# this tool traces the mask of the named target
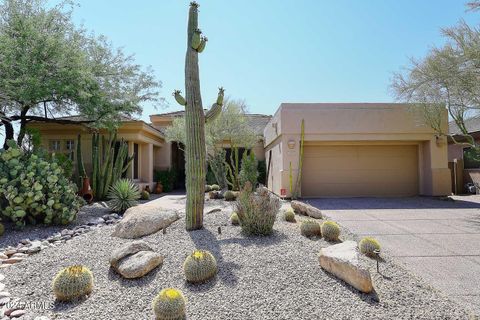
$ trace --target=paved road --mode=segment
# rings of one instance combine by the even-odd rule
[[[418,197],[414,198],[371,198],[311,199],[306,201],[322,210],[328,216],[342,224],[357,234],[373,236],[378,239],[386,250],[406,265],[406,267],[432,284],[432,286],[445,292],[452,298],[468,304],[480,315],[480,196],[458,196],[455,202],[444,201],[436,199]]]

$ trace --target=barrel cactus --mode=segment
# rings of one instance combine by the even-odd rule
[[[238,216],[236,212],[233,212],[231,216],[230,215],[230,220],[232,225],[238,225],[240,224]]]
[[[310,220],[306,220],[301,222],[300,228],[301,234],[306,237],[321,236],[321,230],[320,225],[316,221]]]
[[[76,194],[77,186],[65,176],[63,169],[54,157],[43,156],[31,153],[26,153],[13,142],[9,141],[9,150],[0,149],[0,200],[0,211],[6,219],[10,220],[18,227],[23,227],[26,223],[34,224],[38,223],[47,224],[68,224],[76,218],[78,210],[85,202]]]
[[[206,193],[212,191],[211,186],[209,185],[205,185],[205,191]]]
[[[207,281],[216,275],[217,271],[217,263],[215,258],[209,251],[201,250],[196,250],[187,257],[183,265],[184,271],[185,276],[187,281],[193,283],[202,283]]]
[[[371,237],[364,237],[359,243],[359,248],[360,252],[370,257],[375,257],[377,256],[377,252],[379,252],[381,247],[378,241],[375,239]]]
[[[296,222],[294,210],[291,208],[290,208],[285,211],[284,216],[285,221],[290,222]]]
[[[336,223],[332,221],[326,221],[322,223],[321,228],[321,233],[325,240],[330,241],[338,241],[339,239],[340,232],[340,228],[337,223]]]
[[[218,191],[220,190],[220,186],[216,184],[214,184],[210,186],[212,191]]]
[[[234,192],[229,190],[224,193],[224,197],[226,201],[234,201],[236,198],[236,194],[235,196]]]
[[[152,306],[155,316],[156,320],[178,320],[185,319],[186,307],[186,302],[184,297],[181,291],[173,288],[167,288],[160,291],[160,293],[156,296],[152,302]]]
[[[174,95],[177,102],[181,105],[185,107],[185,124],[186,128],[185,135],[185,162],[187,202],[186,207],[186,230],[192,230],[201,229],[203,226],[203,214],[205,195],[205,186],[207,165],[206,160],[205,127],[205,122],[213,120],[219,115],[222,109],[224,92],[223,88],[220,87],[217,100],[205,115],[202,103],[199,75],[198,54],[204,50],[207,41],[207,37],[202,37],[202,33],[198,27],[198,4],[194,0],[190,5],[187,30],[187,49],[185,63],[185,90],[186,94],[184,99],[179,90],[174,91]]]
[[[57,300],[62,301],[70,301],[87,296],[92,292],[94,283],[93,282],[93,276],[91,271],[87,268],[80,265],[71,266],[64,269],[59,272],[54,279],[52,287]]]

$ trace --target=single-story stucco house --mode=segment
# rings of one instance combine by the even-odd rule
[[[301,123],[304,119],[305,132],[302,177],[299,193],[300,197],[336,197],[446,195],[451,193],[451,176],[448,166],[447,139],[436,135],[432,129],[418,123],[406,104],[386,103],[283,103],[273,116],[253,114],[247,116],[252,127],[259,135],[259,141],[253,150],[258,159],[267,161],[268,188],[276,194],[287,197],[291,196],[290,181],[296,182],[300,160]],[[124,138],[128,143],[130,153],[135,153],[135,160],[127,175],[140,185],[154,185],[153,173],[155,169],[184,168],[184,155],[175,143],[165,142],[164,130],[172,123],[174,118],[184,116],[184,111],[150,115],[151,124],[140,120],[125,119],[118,130],[118,138]],[[91,136],[84,126],[36,123],[28,124],[40,131],[43,145],[53,152],[63,152],[71,154],[74,160],[76,138],[78,133],[82,133],[82,149],[87,170],[91,168]],[[446,112],[444,126],[448,128],[448,117]],[[228,148],[228,141],[223,147]]]

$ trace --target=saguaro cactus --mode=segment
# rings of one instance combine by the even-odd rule
[[[173,95],[179,104],[185,106],[186,140],[185,146],[187,203],[186,208],[186,230],[194,230],[202,228],[203,224],[203,213],[205,192],[206,162],[205,127],[205,121],[213,120],[221,111],[223,103],[224,89],[220,88],[217,100],[209,111],[205,115],[203,109],[200,88],[198,58],[198,54],[205,49],[207,38],[202,36],[202,32],[198,28],[198,9],[199,5],[195,2],[191,2],[189,12],[187,34],[187,47],[185,69],[185,87],[186,95],[184,99],[179,90],[174,91]]]

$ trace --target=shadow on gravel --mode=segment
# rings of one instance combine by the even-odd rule
[[[375,305],[379,304],[380,300],[378,295],[375,291],[375,290],[368,294],[364,293],[361,292],[352,286],[341,280],[337,278],[333,275],[327,272],[324,272],[328,277],[336,281],[340,284],[346,289],[350,291],[359,297],[361,300],[370,305]]]
[[[83,298],[74,300],[74,301],[67,302],[63,302],[56,300],[55,299],[53,310],[56,312],[65,312],[74,309],[82,304],[87,301],[89,297],[85,297]]]
[[[161,271],[163,264],[151,271],[146,275],[140,278],[134,279],[125,279],[111,268],[109,268],[108,275],[108,279],[112,281],[118,281],[121,286],[129,288],[140,287],[148,286],[152,282],[155,280],[157,273]]]
[[[193,231],[188,233],[197,248],[210,251],[215,257],[219,266],[219,272],[216,277],[212,284],[208,283],[204,285],[199,286],[194,289],[191,285],[186,287],[192,290],[206,290],[215,284],[217,280],[221,280],[225,284],[231,287],[236,286],[238,279],[233,270],[241,269],[239,265],[234,263],[225,261],[222,254],[221,249],[222,240],[217,240],[217,235],[212,233],[209,229],[203,229],[201,230]]]

